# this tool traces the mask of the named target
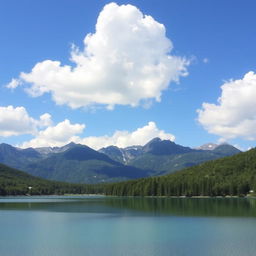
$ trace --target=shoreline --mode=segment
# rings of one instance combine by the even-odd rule
[[[115,195],[95,194],[65,194],[61,195],[57,194],[53,194],[51,195],[0,195],[0,198],[17,197],[25,197],[29,198],[34,197],[72,197],[76,196],[81,197],[85,196],[89,197],[93,197],[97,196],[102,197],[129,198],[162,198],[168,198],[187,199],[224,199],[243,198],[248,199],[248,198],[252,199],[256,199],[256,195],[236,196],[121,196]]]

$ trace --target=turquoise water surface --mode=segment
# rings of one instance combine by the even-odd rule
[[[52,197],[30,197],[0,198],[0,256],[53,256],[66,255],[118,256],[127,255],[150,256],[167,255],[174,256],[256,256],[256,199],[228,199],[150,198],[122,198],[93,196],[63,197]]]

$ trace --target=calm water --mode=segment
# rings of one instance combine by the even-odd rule
[[[256,256],[256,199],[185,199],[164,198],[160,199],[152,198],[127,198],[83,197],[27,197],[19,198],[0,198],[0,256],[66,256],[78,256],[82,255],[103,256],[159,256]]]

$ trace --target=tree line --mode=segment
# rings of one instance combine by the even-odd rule
[[[252,150],[229,157],[211,161],[179,171],[169,175],[139,179],[120,183],[110,184],[106,186],[105,191],[106,195],[125,196],[243,196],[251,193],[252,195],[256,189],[256,149],[252,149]]]
[[[70,183],[62,182],[51,181],[40,178],[35,177],[20,171],[14,169],[4,165],[0,164],[0,196],[15,195],[52,195],[75,194],[92,194],[103,193],[103,185],[96,185],[74,184]]]

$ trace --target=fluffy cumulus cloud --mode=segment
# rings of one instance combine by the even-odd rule
[[[51,115],[47,113],[41,115],[39,120],[37,120],[29,116],[29,115],[24,107],[16,107],[16,108],[10,105],[11,106],[4,107],[0,107],[0,136],[4,137],[15,136],[25,134],[34,134],[36,133],[38,128],[41,127],[48,126],[51,122]]]
[[[171,55],[173,47],[171,40],[166,37],[166,33],[164,25],[157,22],[153,17],[145,15],[137,8],[131,5],[119,5],[111,3],[106,5],[100,13],[97,20],[95,33],[87,34],[84,40],[84,49],[80,50],[75,46],[72,47],[71,54],[71,60],[74,65],[63,65],[58,61],[47,60],[37,63],[29,73],[21,73],[18,79],[14,79],[6,86],[10,88],[15,88],[20,84],[30,84],[26,91],[33,96],[39,96],[45,93],[50,93],[54,101],[58,104],[66,104],[72,108],[76,108],[98,104],[102,104],[112,109],[116,104],[135,106],[142,104],[146,101],[154,99],[160,102],[163,89],[167,89],[170,82],[178,82],[180,77],[187,75],[187,68],[189,61],[182,57]]]
[[[55,126],[50,126],[45,129],[38,132],[35,138],[27,142],[25,142],[20,146],[24,148],[31,147],[39,147],[58,146],[62,146],[72,141],[78,141],[79,139],[78,134],[82,133],[86,125],[82,124],[71,124],[69,120],[63,120],[65,121],[59,123]]]
[[[174,141],[175,139],[174,135],[167,133],[162,130],[159,129],[154,122],[149,122],[148,124],[141,128],[136,129],[136,130],[131,132],[125,131],[117,131],[111,136],[89,137],[83,138],[81,141],[82,144],[85,144],[96,149],[97,149],[111,145],[117,146],[122,148],[134,145],[144,145],[150,140],[156,137],[169,140]]]
[[[218,100],[218,104],[203,103],[202,109],[198,110],[198,120],[208,132],[218,135],[224,140],[240,137],[249,140],[256,140],[256,74],[253,72],[248,72],[241,80],[232,80],[225,83],[221,86],[222,93]]]
[[[173,141],[176,138],[171,134],[167,133],[159,129],[154,122],[150,122],[143,127],[131,132],[125,131],[116,131],[113,135],[109,136],[89,137],[82,137],[78,135],[84,131],[85,125],[81,124],[71,124],[69,120],[66,120],[54,126],[51,126],[39,132],[35,138],[22,144],[21,147],[25,148],[28,147],[60,146],[62,146],[70,142],[73,142],[87,145],[97,150],[98,149],[111,145],[114,145],[120,147],[125,147],[133,145],[144,145],[150,140],[156,137],[160,137],[162,139],[168,139]]]

